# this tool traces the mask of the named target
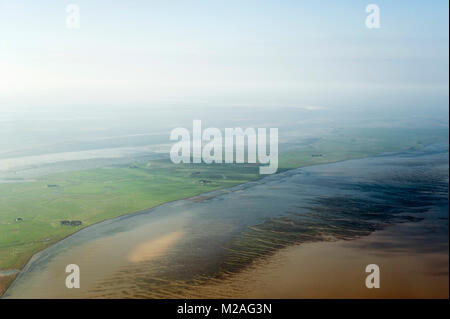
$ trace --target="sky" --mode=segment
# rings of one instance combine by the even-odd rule
[[[290,106],[315,108],[352,107],[448,107],[448,70],[449,66],[448,1],[319,1],[261,0],[229,1],[169,0],[133,1],[48,1],[0,1],[0,111],[7,111],[19,108],[117,106],[143,105],[151,107],[163,104],[189,107],[193,105],[212,106]],[[379,5],[381,29],[366,28],[366,6],[371,3]],[[80,29],[66,28],[66,6],[72,3],[80,7]]]

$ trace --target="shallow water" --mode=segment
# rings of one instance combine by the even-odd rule
[[[257,261],[261,262],[281,248],[309,242],[355,239],[392,224],[417,222],[427,220],[427,224],[448,225],[448,210],[435,208],[448,206],[448,144],[432,145],[421,151],[412,151],[293,170],[225,190],[210,193],[188,200],[180,200],[138,213],[103,222],[87,228],[35,255],[18,276],[4,296],[15,298],[76,298],[80,297],[103,298],[134,298],[183,297],[189,295],[189,291],[216,282],[226,281],[228,277],[244,270]],[[81,289],[67,289],[65,285],[65,269],[67,264],[78,264],[81,271]],[[441,228],[427,236],[428,240],[448,238],[448,228]],[[443,251],[449,247],[436,246]]]

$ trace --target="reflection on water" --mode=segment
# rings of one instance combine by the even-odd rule
[[[355,239],[392,224],[427,221],[427,225],[448,224],[448,211],[434,208],[448,205],[448,146],[435,145],[425,150],[322,165],[285,172],[227,190],[213,192],[197,198],[169,203],[156,208],[97,224],[81,231],[34,256],[6,293],[6,297],[68,298],[75,297],[130,297],[134,298],[165,297],[185,297],[203,286],[217,283],[226,284],[228,278],[271,256],[281,248],[303,243]],[[81,289],[65,289],[65,264],[77,263],[81,270]],[[429,239],[449,237],[445,227],[427,235]]]

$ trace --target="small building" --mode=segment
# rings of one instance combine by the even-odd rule
[[[60,224],[64,226],[78,226],[82,225],[82,221],[78,220],[72,220],[74,221],[67,220],[63,220],[59,222],[61,223]]]
[[[75,220],[70,222],[71,226],[78,226],[82,225],[82,222],[78,220]]]

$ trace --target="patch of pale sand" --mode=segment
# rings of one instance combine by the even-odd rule
[[[258,261],[248,269],[225,280],[201,287],[197,291],[198,296],[208,297],[243,298],[449,298],[449,277],[448,273],[449,259],[448,250],[432,249],[437,245],[432,243],[423,247],[412,237],[394,228],[377,232],[369,236],[350,241],[321,242],[298,245],[281,250],[268,259]],[[380,288],[368,289],[365,285],[366,274],[365,269],[368,264],[377,264],[380,268]]]
[[[139,262],[146,261],[157,258],[161,256],[176,242],[183,236],[183,232],[179,231],[175,231],[161,236],[155,239],[145,242],[139,244],[130,252],[128,256],[128,260],[135,263]]]

